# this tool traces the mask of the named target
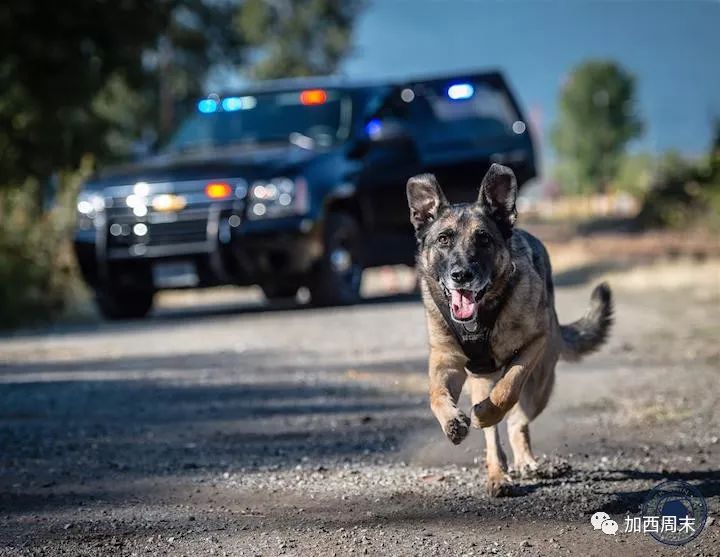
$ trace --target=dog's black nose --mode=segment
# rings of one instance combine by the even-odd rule
[[[472,279],[472,273],[462,268],[458,267],[451,268],[450,276],[456,283],[461,284],[468,282]]]

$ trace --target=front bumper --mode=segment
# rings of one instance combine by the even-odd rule
[[[309,273],[323,253],[321,225],[317,220],[304,217],[293,217],[252,221],[242,220],[240,208],[230,202],[211,204],[203,218],[188,219],[186,214],[171,222],[153,222],[150,214],[143,222],[147,227],[147,232],[142,239],[133,234],[113,235],[110,228],[114,225],[133,227],[138,221],[118,219],[108,214],[106,221],[97,225],[93,231],[79,231],[76,236],[75,249],[83,276],[90,285],[96,287],[110,282],[137,288],[165,288],[156,284],[153,278],[153,266],[157,263],[179,261],[192,263],[197,272],[198,283],[191,285],[201,287],[225,284],[249,285],[297,279]]]

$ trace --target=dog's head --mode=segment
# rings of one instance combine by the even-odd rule
[[[477,201],[469,204],[449,204],[434,176],[430,174],[415,176],[408,181],[407,192],[411,218],[420,248],[418,259],[419,271],[426,281],[435,299],[441,298],[449,307],[453,320],[467,324],[474,323],[479,311],[507,279],[512,267],[509,242],[516,217],[515,203],[517,194],[517,186],[514,172],[505,166],[493,164],[482,181]]]

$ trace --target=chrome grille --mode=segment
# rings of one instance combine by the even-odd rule
[[[144,202],[148,212],[141,214],[133,213],[133,207],[127,205],[129,197],[136,190],[132,185],[105,188],[105,208],[107,220],[107,246],[115,256],[149,254],[158,249],[163,250],[204,249],[203,245],[209,246],[207,230],[211,207],[225,207],[229,209],[245,203],[238,195],[223,201],[214,201],[207,198],[203,189],[208,180],[195,180],[192,181],[156,183],[147,184],[148,190],[142,195],[148,200],[154,195],[167,193],[184,196],[188,206],[176,212],[165,212],[153,210],[149,202]],[[146,226],[147,230],[145,234],[138,235],[133,232],[134,227],[139,224]],[[237,178],[225,180],[235,187],[245,184],[244,180]]]
[[[160,245],[184,243],[199,242],[203,242],[207,240],[207,218],[203,220],[180,220],[173,222],[156,223],[148,225],[147,245]]]

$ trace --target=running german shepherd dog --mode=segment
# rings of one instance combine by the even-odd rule
[[[594,289],[589,310],[584,317],[569,325],[559,325],[554,304],[554,289],[549,258],[543,244],[529,233],[515,228],[517,187],[514,173],[507,167],[493,163],[482,182],[477,201],[471,204],[449,204],[434,176],[430,174],[418,175],[407,181],[407,196],[418,243],[417,267],[427,319],[430,349],[429,366],[431,408],[451,443],[458,444],[468,435],[470,423],[485,430],[488,492],[494,496],[507,495],[512,487],[496,425],[507,415],[509,438],[514,458],[514,470],[521,475],[532,474],[538,466],[530,447],[529,423],[544,410],[553,388],[555,367],[558,359],[575,360],[595,350],[604,342],[612,322],[611,292],[607,284],[601,284]],[[472,403],[471,420],[456,405],[465,381],[469,382]]]

